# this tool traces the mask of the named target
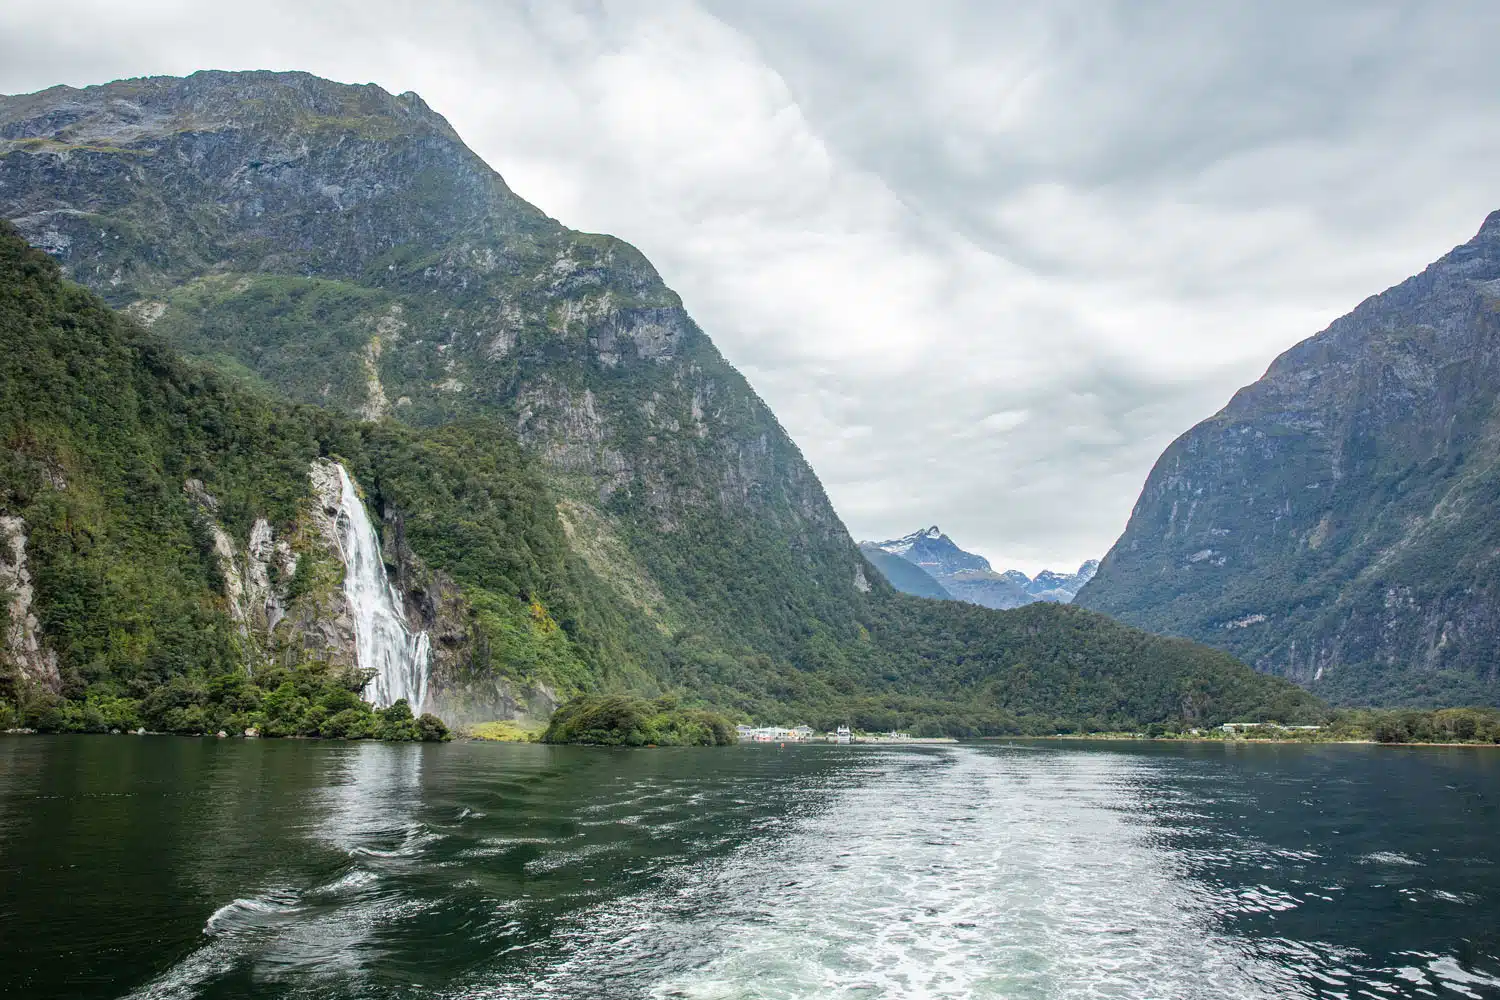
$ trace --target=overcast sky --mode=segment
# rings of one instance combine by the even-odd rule
[[[1471,236],[1500,201],[1500,3],[1478,3],[974,2],[855,0],[654,0],[640,3],[474,0],[259,0],[255,3],[56,0],[0,5],[0,93],[212,68],[295,69],[422,94],[521,195],[573,228],[618,234],[646,252],[707,332],[764,396],[809,458],[856,538],[887,538],[933,523],[1001,568],[1067,568],[1104,552],[1120,532],[1153,460],[1174,437],[1213,412],[1287,347]]]

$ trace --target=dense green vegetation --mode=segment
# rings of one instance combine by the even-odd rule
[[[1500,743],[1500,710],[1489,708],[1452,708],[1433,711],[1406,709],[1377,709],[1343,710],[1335,712],[1328,728],[1332,734],[1348,733],[1351,738],[1368,738],[1384,743]]]
[[[846,723],[867,731],[907,730],[919,736],[972,736],[1133,729],[1156,721],[1183,728],[1270,717],[1311,724],[1323,721],[1327,710],[1319,700],[1289,682],[1258,675],[1226,654],[1192,642],[1150,635],[1098,614],[1064,605],[1040,604],[1004,613],[962,603],[931,601],[893,593],[886,588],[851,609],[849,638],[815,620],[789,615],[783,655],[730,647],[690,632],[677,635],[662,667],[665,685],[757,721],[788,724],[802,722],[824,730]]]
[[[358,672],[335,670],[314,660],[290,668],[276,667],[252,680],[242,671],[225,671],[207,678],[200,671],[174,676],[141,698],[114,696],[95,688],[79,699],[50,698],[40,693],[24,700],[20,709],[0,702],[0,729],[22,726],[44,732],[119,733],[140,729],[185,735],[240,734],[270,737],[308,737],[410,741],[442,741],[451,738],[446,724],[429,712],[415,718],[405,699],[379,711],[359,697],[368,676]]]
[[[208,531],[182,486],[187,479],[199,479],[217,500],[217,520],[241,541],[255,518],[266,518],[282,537],[298,538],[299,518],[309,497],[308,464],[319,456],[337,455],[367,487],[372,508],[397,513],[387,530],[468,589],[472,641],[458,669],[467,674],[523,675],[565,691],[629,676],[636,634],[646,635],[567,551],[549,491],[521,455],[512,437],[489,425],[452,425],[423,434],[394,425],[355,424],[325,410],[281,404],[185,362],[85,291],[60,280],[55,264],[6,228],[0,240],[0,511],[24,518],[35,611],[58,666],[60,687],[31,683],[11,656],[0,662],[0,705],[13,721],[40,729],[149,728],[177,732],[249,727],[264,704],[277,704],[285,689],[230,619]],[[368,735],[380,727],[348,715],[351,686],[289,648],[270,651],[275,666],[300,670],[296,687],[307,710],[264,717],[265,732],[328,733],[319,708],[348,722],[350,735]],[[314,575],[318,554],[309,550],[289,591],[295,601],[300,578]]]
[[[674,698],[651,700],[621,695],[576,697],[557,709],[543,737],[547,743],[576,743],[615,746],[703,746],[730,745],[736,742],[736,733],[732,724],[719,713],[681,707]]]

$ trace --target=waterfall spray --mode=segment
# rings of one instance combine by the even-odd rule
[[[414,635],[407,626],[399,593],[388,579],[377,534],[344,466],[338,465],[341,487],[340,508],[337,520],[337,534],[345,566],[344,589],[355,619],[357,660],[359,667],[376,671],[362,693],[365,699],[381,709],[404,697],[415,715],[422,713],[428,690],[429,640],[425,630]]]

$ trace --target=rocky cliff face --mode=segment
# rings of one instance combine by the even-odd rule
[[[1240,654],[1260,669],[1293,678],[1348,702],[1500,701],[1500,413],[1500,213],[1494,213],[1474,238],[1404,283],[1363,302],[1354,311],[1276,359],[1262,379],[1238,392],[1225,409],[1183,435],[1158,459],[1122,536],[1078,602],[1154,630],[1190,636]]]
[[[44,647],[39,623],[33,609],[34,587],[28,566],[26,524],[23,518],[15,516],[0,516],[0,676],[17,685],[38,685],[55,693],[61,688],[56,653]]]

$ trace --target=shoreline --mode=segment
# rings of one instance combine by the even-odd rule
[[[186,733],[148,730],[74,731],[43,731],[30,728],[14,727],[0,730],[0,736],[72,736],[101,737],[127,736],[134,737],[168,737],[195,740],[237,740],[243,742],[285,741],[410,744],[453,742],[459,737],[451,734],[443,740],[424,739],[398,739],[375,736],[324,736],[297,734],[278,735],[233,733]]]
[[[957,745],[965,743],[1039,742],[1118,742],[1175,744],[1180,743],[1233,745],[1358,745],[1397,748],[1479,748],[1500,749],[1500,742],[1384,742],[1371,739],[1302,739],[1186,737],[1151,737],[1123,734],[1074,734],[985,736],[965,738],[941,737],[913,738],[902,740],[856,738],[846,745],[823,740],[737,741],[733,746],[878,746]],[[87,732],[46,732],[18,727],[0,730],[0,736],[161,736],[196,740],[209,739],[237,739],[243,742],[267,740],[274,741],[405,743],[461,742],[563,746],[616,746],[612,744],[569,743],[548,744],[539,739],[522,736],[479,735],[472,732],[456,732],[447,740],[393,740],[376,737],[330,737],[295,735],[278,736],[206,733],[192,734],[153,731]],[[659,744],[645,744],[650,748],[657,748]]]
[[[1006,740],[1049,741],[1173,743],[1311,745],[1367,745],[1389,747],[1459,747],[1500,748],[1500,743],[1476,741],[1472,742],[1421,742],[1417,741],[1385,742],[1372,739],[1317,739],[1246,737],[1227,738],[1206,736],[1153,737],[1122,733],[1118,734],[1061,734],[1038,736],[993,736],[975,737],[977,741],[990,742]]]

